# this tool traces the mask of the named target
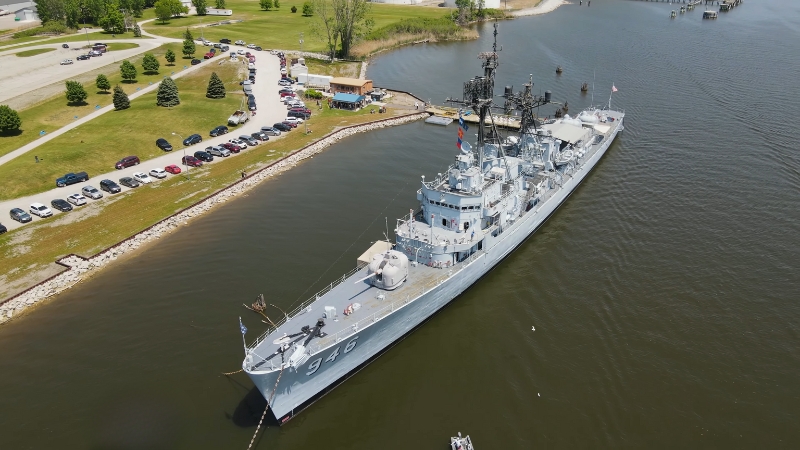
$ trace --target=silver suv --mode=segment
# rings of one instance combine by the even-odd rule
[[[212,155],[222,157],[226,157],[230,156],[231,152],[227,149],[219,146],[210,146],[204,150]]]

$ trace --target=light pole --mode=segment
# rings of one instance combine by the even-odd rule
[[[303,36],[304,38],[304,33],[300,31],[299,36],[300,37],[299,40],[301,54],[303,51],[303,45],[304,41]]]
[[[183,139],[184,140],[182,136],[172,131],[172,135],[177,136],[181,139],[183,147],[183,162],[186,167],[187,175],[187,179],[191,180],[190,179],[190,175],[189,170],[190,172],[190,166],[186,160],[186,155],[185,151],[186,147],[183,143]]]

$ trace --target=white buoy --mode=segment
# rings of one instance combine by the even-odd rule
[[[535,331],[535,326],[532,326],[532,331]]]
[[[536,395],[540,397],[540,393],[536,393],[538,394]]]

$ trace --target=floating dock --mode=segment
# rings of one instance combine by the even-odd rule
[[[453,122],[454,118],[434,116],[436,115],[428,117],[429,118],[425,119],[425,123],[446,126]]]
[[[450,107],[432,105],[426,108],[426,112],[432,115],[431,120],[435,117],[444,119],[457,120],[458,118],[458,109]],[[520,119],[514,116],[498,115],[493,115],[494,119],[494,123],[498,126],[513,129],[520,129]],[[472,113],[472,111],[468,111],[462,117],[464,121],[468,123],[477,124],[480,119],[478,115]],[[486,122],[487,124],[491,124],[491,119],[487,117]]]

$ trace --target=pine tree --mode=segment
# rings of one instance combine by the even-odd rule
[[[133,32],[134,37],[138,38],[142,36],[141,29],[138,23],[136,23],[134,27]]]
[[[193,41],[194,39],[190,31],[187,27],[184,33],[184,40],[186,40]]]
[[[130,107],[130,101],[127,95],[121,87],[118,85],[114,87],[113,99],[113,103],[116,110],[122,110],[126,109]]]
[[[137,75],[137,71],[134,65],[125,59],[120,66],[121,76],[123,80],[130,81],[128,82],[135,80]]]
[[[196,50],[196,47],[194,41],[190,39],[185,39],[183,43],[183,47],[182,52],[185,56],[190,57],[195,54]]]
[[[96,79],[96,87],[100,90],[104,91],[104,92],[109,90],[111,88],[110,83],[107,77],[103,74],[99,74]]]
[[[76,104],[84,104],[88,95],[83,86],[80,82],[74,81],[66,81],[66,96],[69,103]]]
[[[171,107],[180,104],[180,101],[178,93],[178,89],[171,77],[166,77],[160,84],[157,93],[157,106]]]
[[[156,58],[150,52],[144,55],[142,62],[142,66],[144,70],[144,73],[148,74],[157,74],[160,64]]]
[[[214,71],[211,75],[208,86],[206,95],[208,98],[217,99],[226,97],[226,92],[224,84]]]
[[[168,49],[165,54],[165,58],[169,65],[174,65],[176,59],[176,55],[175,54],[171,49]]]

